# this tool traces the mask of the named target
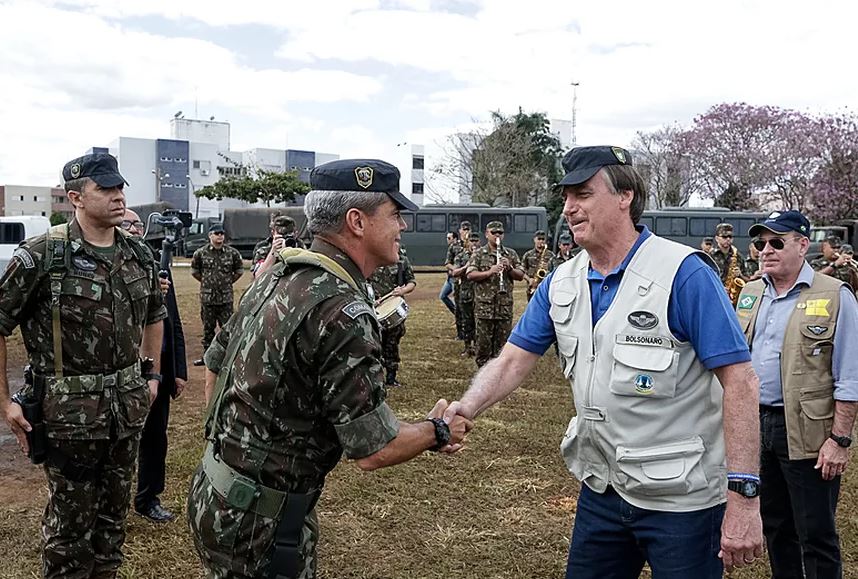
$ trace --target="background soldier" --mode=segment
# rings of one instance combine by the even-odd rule
[[[284,247],[304,247],[302,242],[298,239],[295,222],[291,217],[284,215],[274,215],[271,221],[271,237],[257,245],[254,250],[253,266],[251,271],[254,278],[259,275],[276,262],[276,254]]]
[[[121,564],[127,514],[140,433],[160,380],[157,372],[162,336],[162,321],[166,316],[152,255],[143,243],[116,227],[123,221],[125,212],[124,182],[114,157],[102,153],[83,156],[66,164],[63,170],[64,187],[76,213],[72,223],[55,226],[48,233],[26,241],[17,249],[0,282],[0,409],[24,451],[30,450],[25,432],[38,425],[46,430],[48,451],[45,466],[49,496],[42,522],[42,571],[45,578],[113,578]],[[10,402],[7,379],[5,338],[20,324],[32,376]],[[32,425],[22,416],[22,404],[40,404],[44,421]],[[153,366],[141,376],[140,354],[153,359]]]
[[[459,229],[457,233],[457,239],[450,244],[449,243],[445,264],[448,274],[448,279],[452,282],[455,311],[457,340],[463,340],[463,322],[461,316],[459,300],[459,287],[458,280],[452,277],[451,271],[455,266],[455,257],[464,249],[468,242],[471,226],[469,221],[463,220],[459,225]]]
[[[701,250],[708,254],[712,251],[714,242],[712,237],[704,237],[701,242],[700,247]]]
[[[572,259],[575,255],[572,251],[572,236],[564,233],[560,236],[558,253],[556,257],[558,264]]]
[[[555,266],[555,259],[553,253],[547,248],[546,241],[546,235],[544,231],[538,229],[533,238],[534,248],[525,252],[522,258],[522,266],[525,273],[526,291],[527,300],[529,301],[541,281]]]
[[[501,246],[505,228],[500,221],[488,222],[485,235],[487,243],[473,254],[466,270],[468,279],[474,282],[476,331],[475,342],[476,364],[481,367],[490,359],[497,356],[509,336],[513,314],[513,280],[521,281],[524,277],[524,273],[520,268],[518,256],[514,250]]]
[[[749,281],[758,279],[762,276],[762,272],[760,271],[759,256],[759,252],[755,247],[753,242],[750,242],[748,249],[748,256],[744,261],[742,269],[745,277]]]
[[[257,243],[254,247],[251,265],[251,272],[254,278],[257,276],[257,269],[265,260],[270,252],[275,232],[275,220],[280,214],[279,212],[275,212],[270,215],[269,228],[269,236],[265,239]]]
[[[728,223],[722,223],[716,226],[715,237],[716,244],[709,254],[718,266],[722,283],[726,285],[731,267],[731,262],[735,257],[735,264],[740,273],[744,261],[744,257],[732,243],[734,230],[732,225]]]
[[[474,303],[474,282],[467,278],[466,272],[468,264],[472,255],[480,246],[480,237],[478,232],[472,231],[469,235],[468,245],[456,257],[454,263],[455,267],[452,271],[452,275],[458,280],[459,285],[464,348],[461,355],[474,357],[475,353],[473,345],[475,334]]]
[[[314,506],[328,473],[345,453],[366,471],[403,462],[430,448],[454,450],[470,426],[468,421],[445,423],[440,417],[447,404],[441,399],[426,420],[413,424],[400,423],[386,403],[381,370],[379,330],[365,278],[378,267],[394,263],[398,257],[398,239],[405,226],[400,209],[417,210],[399,191],[399,171],[387,162],[371,160],[339,160],[318,166],[310,174],[311,188],[304,205],[314,240],[310,250],[284,250],[278,263],[261,276],[247,289],[236,313],[206,353],[208,396],[218,381],[206,427],[207,446],[202,464],[192,479],[187,512],[198,553],[210,579],[246,579],[264,577],[305,578],[316,577],[315,546],[319,535]]]
[[[242,255],[235,249],[224,244],[225,233],[221,224],[215,224],[209,229],[209,244],[198,249],[192,257],[191,268],[191,275],[200,282],[201,317],[203,326],[202,346],[204,354],[213,340],[217,327],[223,328],[233,311],[233,292],[232,285],[241,277],[243,270]],[[195,367],[204,365],[203,359],[194,360]]]
[[[840,251],[841,247],[841,239],[837,236],[829,236],[822,242],[821,246],[822,256],[813,260],[810,264],[813,269],[818,272],[835,278],[850,284],[854,288],[854,279],[853,275],[855,268],[851,266],[851,257]]]
[[[377,268],[368,280],[373,288],[375,305],[379,304],[381,299],[389,295],[402,297],[412,292],[416,286],[416,279],[411,265],[404,248],[400,248],[398,263]],[[382,363],[386,371],[385,384],[389,387],[397,387],[401,386],[397,379],[397,374],[400,363],[399,345],[406,332],[406,324],[404,320],[391,327],[382,327],[381,333],[382,349]]]

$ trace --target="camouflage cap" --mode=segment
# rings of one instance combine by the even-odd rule
[[[828,235],[824,241],[829,244],[830,247],[835,248],[840,248],[842,245],[842,241],[840,237],[836,235]]]
[[[216,222],[211,225],[209,229],[209,234],[216,233],[223,233],[225,232],[224,228],[222,224],[218,222]]]
[[[460,230],[470,230],[471,226],[470,221],[466,220],[464,220],[460,222],[459,227]]]
[[[480,239],[480,235],[477,231],[472,231],[469,235],[468,237],[470,241],[479,241]]]
[[[714,239],[711,237],[704,237],[702,241],[704,243],[712,244],[714,243]]]
[[[280,215],[275,217],[272,224],[272,227],[278,230],[279,233],[293,233],[295,229],[295,221],[291,217],[284,215]]]
[[[572,243],[572,239],[571,235],[567,234],[562,234],[559,239],[559,243],[562,244],[570,244]]]
[[[852,255],[854,253],[852,244],[845,244],[845,243],[840,246],[841,252],[841,253],[846,254]]]
[[[727,234],[733,235],[734,229],[733,225],[729,223],[721,223],[716,226],[715,231],[715,236],[723,236]]]
[[[533,238],[540,239],[545,239],[546,237],[546,232],[543,230],[537,230],[534,234]]]
[[[490,221],[486,226],[486,230],[489,231],[494,230],[498,230],[502,232],[504,232],[504,226],[502,222],[500,221]]]

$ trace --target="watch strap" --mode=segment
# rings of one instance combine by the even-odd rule
[[[438,451],[449,443],[450,437],[450,429],[446,422],[440,418],[427,418],[427,421],[431,421],[434,425],[436,444],[428,449],[432,451]]]

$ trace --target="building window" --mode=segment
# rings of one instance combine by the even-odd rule
[[[33,201],[35,202],[39,202],[39,197],[37,196],[33,196]]]
[[[412,194],[423,194],[424,192],[424,183],[413,183],[412,186]]]
[[[412,165],[412,169],[416,170],[420,170],[424,169],[424,158],[415,156],[412,159],[413,163]]]
[[[44,211],[42,211],[41,214],[41,216],[46,216],[46,212]]]
[[[25,199],[26,198],[22,195],[19,196],[19,201],[23,202]]]
[[[193,163],[193,168],[195,169],[199,169],[200,167],[200,161],[198,160],[194,160]]]

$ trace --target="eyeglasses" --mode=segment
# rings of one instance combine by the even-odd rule
[[[123,220],[120,224],[120,228],[127,231],[132,229],[132,227],[142,229],[146,225],[141,221],[137,221]]]
[[[774,250],[779,251],[784,249],[785,245],[786,238],[778,237],[774,237],[767,240],[761,239],[757,239],[753,241],[753,246],[759,251],[763,251],[767,244],[771,246]]]
[[[504,231],[500,230],[491,230],[490,233],[494,235],[503,235],[504,233]]]

